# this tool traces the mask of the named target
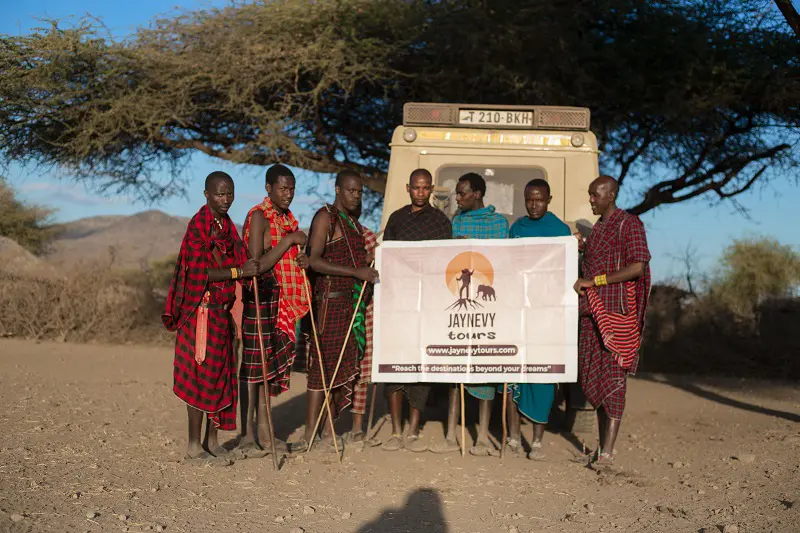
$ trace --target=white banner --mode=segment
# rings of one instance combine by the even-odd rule
[[[376,261],[381,280],[375,286],[375,314],[372,380],[376,382],[517,383],[575,382],[577,378],[577,347],[578,299],[572,288],[578,276],[578,255],[576,238],[571,237],[484,240],[474,239],[411,242],[387,241],[378,246]]]

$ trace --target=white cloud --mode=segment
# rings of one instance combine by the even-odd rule
[[[54,202],[60,205],[67,203],[87,206],[108,205],[117,205],[130,203],[130,198],[125,196],[119,196],[109,197],[90,192],[82,185],[71,183],[30,182],[21,184],[18,188],[19,191],[26,194],[31,194]]]

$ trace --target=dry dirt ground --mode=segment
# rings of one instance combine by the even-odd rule
[[[281,471],[273,472],[270,458],[244,460],[226,468],[182,465],[185,442],[185,407],[171,393],[171,350],[128,346],[85,346],[0,340],[0,531],[165,531],[169,532],[254,531],[309,533],[370,532],[700,531],[800,531],[800,388],[793,384],[680,380],[654,377],[631,379],[627,411],[618,445],[617,470],[600,474],[569,460],[575,449],[568,439],[554,432],[546,435],[547,460],[481,458],[348,449],[340,466],[332,455],[315,453],[284,459]],[[304,376],[296,373],[291,391],[274,406],[278,436],[287,439],[302,425]],[[441,439],[443,425],[431,415],[424,427],[425,440]],[[384,423],[379,434],[384,437],[389,429]]]

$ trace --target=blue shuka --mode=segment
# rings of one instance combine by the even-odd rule
[[[546,423],[553,403],[555,388],[555,384],[510,384],[508,388],[512,398],[519,410],[524,416],[537,423]],[[568,226],[552,213],[547,212],[540,220],[533,220],[526,216],[517,219],[511,227],[509,233],[509,238],[540,237],[557,237],[570,236],[571,232]]]

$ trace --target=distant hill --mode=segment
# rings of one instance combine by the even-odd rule
[[[44,258],[50,263],[69,267],[81,262],[107,257],[111,246],[115,249],[115,266],[130,268],[138,268],[153,260],[158,260],[177,253],[188,223],[189,219],[184,217],[175,217],[157,210],[151,210],[128,216],[104,216],[90,217],[63,224],[60,228],[61,232],[52,244],[52,251]]]
[[[13,276],[17,278],[30,279],[56,279],[59,275],[57,269],[32,254],[13,240],[6,237],[0,236],[0,274],[4,274]]]
[[[155,260],[160,260],[177,254],[183,237],[190,219],[186,217],[175,217],[158,210],[149,210],[131,216],[117,215],[88,217],[59,225],[60,231],[50,247],[50,251],[42,258],[51,265],[70,267],[81,262],[107,258],[111,247],[115,248],[115,266],[125,268],[139,268]],[[237,224],[237,231],[241,236],[241,225]],[[301,228],[307,235],[309,228]]]

